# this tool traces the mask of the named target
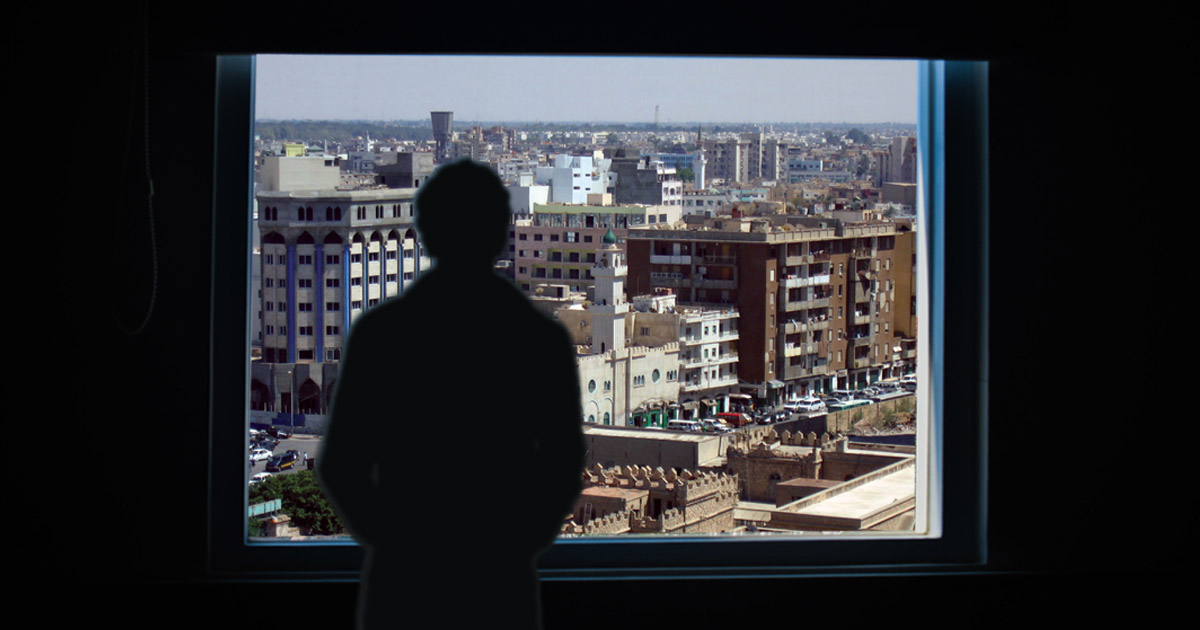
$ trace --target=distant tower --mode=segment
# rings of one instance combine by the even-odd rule
[[[431,115],[433,134],[436,143],[435,164],[441,164],[449,161],[451,155],[452,137],[452,128],[453,112],[449,111],[432,111]]]
[[[594,299],[589,309],[593,319],[592,352],[597,355],[612,350],[622,350],[625,346],[625,318],[630,306],[624,299],[624,283],[627,273],[614,233],[609,229],[602,240],[604,246],[600,251],[596,262],[591,271],[595,279],[594,292]]]

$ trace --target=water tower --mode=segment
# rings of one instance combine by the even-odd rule
[[[451,153],[452,129],[453,112],[449,111],[432,111],[431,115],[433,134],[436,143],[435,164],[441,164],[449,161]]]

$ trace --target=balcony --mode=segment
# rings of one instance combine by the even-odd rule
[[[791,380],[823,375],[829,373],[827,361],[813,365],[805,365],[785,366],[782,373],[783,380]]]
[[[806,343],[784,344],[784,357],[790,357],[814,354],[819,353],[819,344],[816,342]]]
[[[818,275],[806,277],[785,277],[783,281],[784,287],[789,289],[829,284],[831,277],[828,273],[822,275]]]
[[[819,298],[801,301],[781,301],[782,310],[789,311],[794,311],[815,308],[829,308],[829,297]]]
[[[700,256],[700,261],[704,264],[733,265],[737,262],[735,256],[708,255]]]
[[[730,363],[736,363],[739,355],[735,352],[726,352],[718,355],[705,358],[702,356],[697,357],[693,356],[681,356],[684,368],[689,369],[709,367]]]
[[[830,322],[826,319],[804,321],[794,320],[784,322],[783,329],[784,334],[800,333],[828,329]]]
[[[655,285],[666,286],[684,286],[688,279],[682,273],[672,272],[651,272],[650,277],[651,283]]]
[[[690,283],[694,287],[709,289],[716,289],[735,290],[737,287],[737,280],[709,278],[705,276],[693,276]]]
[[[688,255],[668,255],[652,254],[650,257],[650,264],[688,265],[692,264],[692,256]]]
[[[686,392],[693,392],[708,389],[724,387],[736,386],[739,382],[736,374],[724,374],[715,379],[707,379],[703,378],[689,379],[681,382],[681,389]]]
[[[871,335],[862,335],[864,336],[856,337],[851,339],[851,347],[868,347],[872,344],[873,338]]]
[[[684,345],[688,346],[712,343],[717,343],[735,341],[739,339],[738,331],[723,331],[715,335],[711,334],[706,337],[701,335],[684,336],[680,339]]]

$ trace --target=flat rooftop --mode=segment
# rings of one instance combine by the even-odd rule
[[[835,488],[799,499],[785,506],[777,507],[770,503],[740,500],[735,509],[735,519],[761,522],[767,528],[785,530],[864,530],[888,519],[912,510],[915,504],[916,484],[916,466],[904,466],[891,473],[840,492]]]
[[[915,496],[916,484],[916,466],[906,466],[890,474],[862,485],[799,509],[791,509],[787,506],[780,507],[778,511],[811,516],[856,519],[866,519],[884,509]]]

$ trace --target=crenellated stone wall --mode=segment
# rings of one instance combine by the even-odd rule
[[[633,466],[606,468],[596,465],[583,471],[584,492],[580,501],[589,500],[589,490],[598,488],[623,492],[621,498],[633,499],[645,509],[628,509],[603,516],[592,531],[588,526],[594,521],[584,518],[588,511],[577,506],[572,520],[563,526],[563,534],[622,533],[685,533],[730,531],[735,527],[733,512],[738,497],[738,481],[736,475],[718,473]],[[622,530],[612,518],[625,514],[627,528]],[[613,496],[617,493],[596,492],[594,496]],[[640,492],[647,493],[643,502]]]
[[[778,434],[770,427],[757,438],[744,438],[731,443],[726,452],[729,472],[735,474],[740,481],[739,496],[744,500],[776,503],[777,497],[776,487],[781,483],[795,479],[844,481],[864,475],[899,461],[907,456],[850,451],[848,437],[840,434],[792,433],[788,431]]]

